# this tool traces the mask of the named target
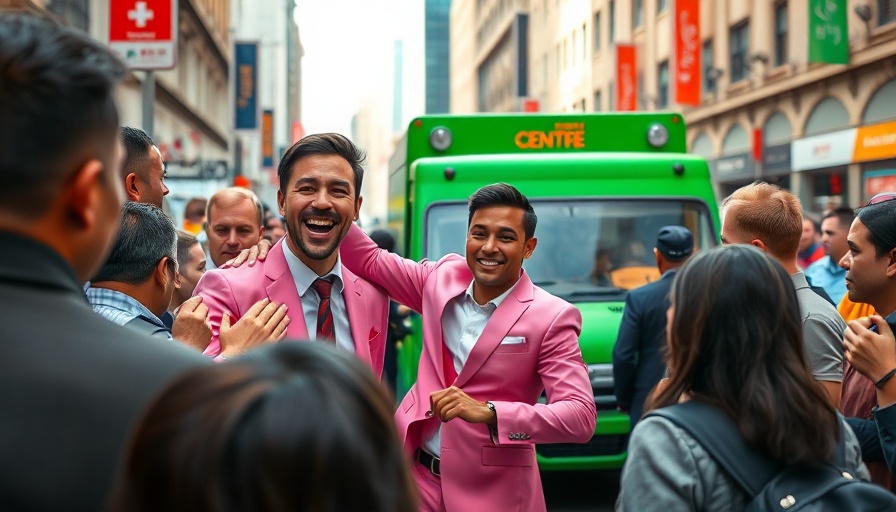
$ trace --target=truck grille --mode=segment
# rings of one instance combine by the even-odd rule
[[[615,434],[613,435],[604,435],[594,436],[589,442],[582,444],[565,443],[537,445],[536,448],[538,453],[542,456],[548,458],[581,457],[594,456],[605,456],[618,455],[626,450],[629,434]]]
[[[593,392],[595,405],[598,411],[603,410],[616,410],[617,404],[614,392],[614,381],[612,364],[588,364],[587,369]]]

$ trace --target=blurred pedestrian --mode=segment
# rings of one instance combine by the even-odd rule
[[[0,356],[5,364],[0,379],[0,510],[41,510],[64,511],[100,510],[104,505],[130,424],[155,391],[181,371],[207,363],[203,358],[175,344],[154,343],[152,338],[95,315],[85,297],[82,285],[99,269],[115,239],[125,195],[119,170],[124,157],[114,91],[127,69],[106,47],[83,32],[26,14],[2,10],[0,14],[0,196],[0,292]]]
[[[664,376],[666,368],[661,349],[666,346],[666,313],[669,307],[669,291],[676,272],[692,254],[694,249],[693,235],[687,228],[680,226],[665,226],[659,230],[654,251],[657,266],[662,277],[658,280],[631,291],[627,296],[622,320],[613,350],[613,371],[615,395],[619,409],[629,413],[632,427],[641,418],[644,403],[649,393]]]
[[[812,290],[803,273],[798,270],[797,256],[802,229],[803,215],[799,199],[793,194],[776,186],[761,182],[757,182],[740,188],[725,200],[722,206],[722,223],[721,238],[723,244],[747,244],[755,246],[773,257],[790,275],[797,292],[802,317],[804,348],[815,377],[826,389],[832,404],[837,408],[840,400],[843,358],[842,349],[842,335],[846,325],[832,303]]]
[[[820,229],[815,220],[811,219],[805,211],[804,213],[803,228],[799,246],[798,259],[798,265],[800,269],[805,270],[812,263],[825,256],[824,248],[820,241],[818,233]]]
[[[821,225],[822,235],[822,243],[826,256],[809,265],[805,272],[806,277],[813,285],[822,287],[830,298],[838,304],[846,293],[847,289],[845,277],[846,271],[838,264],[848,251],[847,236],[855,215],[854,211],[847,207],[838,207],[824,215]]]
[[[324,344],[288,343],[262,348],[234,362],[187,373],[160,394],[145,413],[134,434],[124,462],[123,477],[108,509],[112,512],[132,512],[166,510],[189,510],[215,512],[260,510],[323,512],[415,512],[417,507],[415,491],[392,417],[394,402],[370,371],[351,355]]]
[[[648,403],[646,412],[675,404],[682,400],[695,400],[718,409],[734,422],[741,436],[752,449],[782,464],[820,464],[832,460],[841,435],[845,436],[846,470],[863,479],[868,479],[857,441],[829,401],[824,389],[814,379],[803,348],[800,307],[791,277],[778,262],[750,245],[733,245],[698,253],[679,270],[673,283],[668,318],[668,358],[669,378]],[[681,511],[719,510],[742,511],[747,500],[745,492],[690,434],[666,418],[647,415],[632,432],[617,508],[625,511],[658,510]]]
[[[121,128],[121,136],[126,152],[126,156],[121,170],[125,191],[129,201],[146,203],[151,204],[161,209],[163,205],[163,198],[170,192],[164,182],[166,175],[165,165],[159,149],[153,140],[147,133],[140,129],[125,126]]]
[[[273,246],[269,254],[259,250],[246,251],[235,262],[236,268],[206,271],[195,291],[209,307],[213,336],[205,355],[219,356],[218,328],[225,314],[235,318],[257,300],[267,299],[287,305],[292,316],[287,332],[288,338],[327,342],[354,353],[380,377],[383,366],[389,304],[388,298],[381,290],[352,273],[342,265],[338,249],[352,222],[357,219],[362,201],[360,194],[363,176],[364,153],[345,137],[338,134],[317,134],[304,137],[288,150],[280,161],[278,171],[280,182],[278,197],[279,212],[286,220],[287,235]],[[240,265],[245,256],[253,251],[258,253],[258,262]],[[210,202],[209,223],[214,223]]]
[[[206,218],[207,199],[199,197],[194,197],[185,204],[184,215],[183,230],[197,236],[203,229]]]
[[[397,345],[412,331],[405,325],[405,321],[409,315],[410,310],[394,301],[390,301],[388,333],[385,350],[383,380],[395,393],[397,380]],[[395,239],[386,229],[377,229],[369,233],[370,238],[376,243],[379,248],[394,252],[395,246]]]

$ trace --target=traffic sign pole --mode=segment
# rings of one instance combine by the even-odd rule
[[[144,80],[141,88],[142,92],[142,119],[143,129],[152,139],[154,136],[154,110],[155,88],[155,80],[154,71],[148,69],[144,74]]]

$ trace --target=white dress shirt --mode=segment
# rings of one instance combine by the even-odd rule
[[[330,307],[334,322],[334,330],[336,345],[355,354],[355,347],[349,323],[346,305],[343,295],[344,285],[341,270],[341,260],[337,256],[337,261],[333,268],[324,276],[319,276],[309,268],[294,254],[285,239],[283,243],[284,254],[302,304],[303,314],[308,333],[309,339],[316,341],[318,307],[320,302],[320,298],[311,285],[318,277],[334,276],[330,300]]]
[[[515,287],[516,283],[509,289],[484,305],[480,305],[473,299],[473,283],[472,280],[465,292],[453,299],[446,305],[442,319],[442,337],[446,346],[452,355],[455,370],[459,374],[471,352],[494,312]],[[433,455],[440,456],[440,442],[441,424],[438,430],[428,439],[423,444],[425,450]]]

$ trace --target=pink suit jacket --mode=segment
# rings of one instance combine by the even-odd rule
[[[299,295],[284,255],[285,238],[273,246],[265,261],[260,261],[252,266],[246,265],[236,268],[208,270],[197,284],[194,295],[202,295],[204,304],[209,308],[209,318],[212,328],[212,339],[204,354],[214,357],[221,352],[219,333],[223,313],[230,314],[232,324],[258,301],[266,297],[279,304],[286,304],[290,320],[285,338],[303,340],[309,339]],[[379,378],[383,368],[385,343],[388,323],[389,299],[382,290],[355,275],[343,266],[342,273],[344,284],[343,293],[356,354],[360,359],[371,367]]]
[[[575,307],[533,285],[526,273],[490,319],[454,384],[475,399],[495,403],[498,421],[498,443],[492,442],[487,424],[474,424],[458,419],[442,424],[441,445],[441,483],[446,510],[545,511],[545,503],[534,448],[535,443],[584,443],[592,438],[597,420],[593,393],[578,343],[582,317]],[[430,408],[429,393],[448,388],[442,368],[442,317],[447,303],[464,292],[474,278],[464,258],[454,254],[435,262],[417,263],[379,249],[357,226],[353,226],[340,247],[343,265],[386,289],[391,298],[422,314],[424,346],[418,369],[418,380],[401,402],[395,416],[399,432],[409,453],[415,452],[440,420],[425,417]],[[524,337],[525,343],[506,343],[506,337]],[[547,404],[536,403],[542,391],[546,390]]]

